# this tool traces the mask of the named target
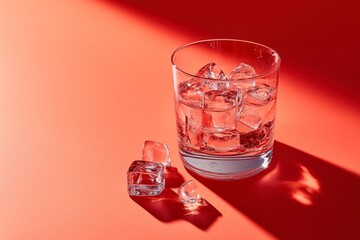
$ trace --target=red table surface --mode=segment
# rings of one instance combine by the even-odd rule
[[[0,2],[0,239],[155,239],[359,239],[360,163],[360,136],[359,30],[359,14],[350,1],[304,1],[297,3],[289,1],[180,1],[125,1],[13,0]],[[206,38],[238,38],[262,43],[277,50],[282,58],[279,88],[274,156],[270,170],[252,179],[233,182],[216,182],[194,176],[185,170],[177,153],[176,133],[170,56],[177,47],[188,42]],[[126,171],[133,160],[140,159],[143,142],[148,139],[166,143],[170,146],[172,165],[178,170],[173,172],[173,180],[161,196],[153,199],[128,197],[126,186]],[[188,214],[174,201],[179,182],[196,178],[201,195],[210,205],[199,210],[198,214]]]

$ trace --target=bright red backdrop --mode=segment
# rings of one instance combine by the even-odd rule
[[[286,1],[243,1],[225,0],[220,2],[198,1],[128,1],[13,0],[0,2],[0,239],[148,239],[149,235],[158,239],[270,239],[275,238],[290,239],[314,237],[332,239],[359,238],[356,224],[359,220],[360,181],[359,142],[360,126],[358,66],[359,18],[356,7],[349,1],[304,1],[297,3]],[[274,161],[269,171],[255,178],[233,183],[213,182],[189,174],[182,166],[177,151],[170,60],[170,55],[175,48],[190,41],[214,37],[244,39],[263,43],[277,50],[282,58],[278,104],[276,139]],[[132,161],[141,157],[142,142],[148,139],[169,143],[173,165],[178,170],[171,172],[167,189],[161,197],[154,200],[131,198],[126,193],[126,170]],[[179,182],[194,177],[198,180],[201,193],[210,205],[197,215],[187,215],[174,200]]]

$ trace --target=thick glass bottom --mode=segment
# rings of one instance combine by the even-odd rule
[[[236,180],[250,177],[266,169],[271,161],[272,155],[272,149],[260,154],[250,156],[238,155],[226,156],[222,156],[203,154],[195,153],[180,149],[179,153],[185,167],[189,170],[203,177],[218,180]]]

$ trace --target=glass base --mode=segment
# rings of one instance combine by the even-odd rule
[[[271,161],[272,155],[272,149],[260,154],[249,156],[240,155],[226,156],[209,155],[205,154],[200,154],[179,149],[179,153],[185,167],[189,170],[203,177],[218,180],[236,180],[250,177],[266,169]]]

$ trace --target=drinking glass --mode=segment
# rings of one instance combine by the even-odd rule
[[[269,47],[253,42],[231,39],[211,39],[195,42],[179,47],[171,56],[173,74],[178,143],[180,156],[186,168],[206,178],[226,180],[234,180],[248,177],[258,173],[268,167],[272,157],[274,137],[276,104],[280,61],[278,53]]]

